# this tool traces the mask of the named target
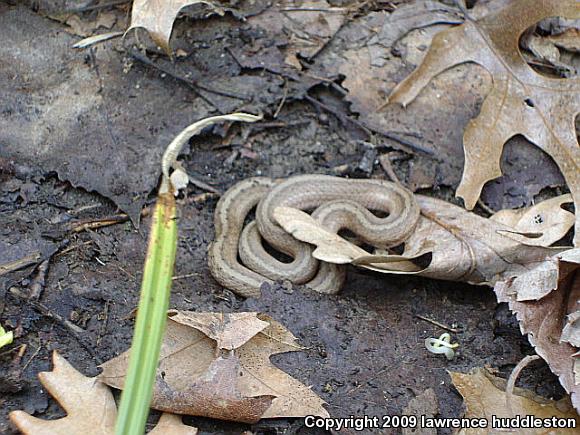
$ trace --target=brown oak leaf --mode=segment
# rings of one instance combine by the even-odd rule
[[[489,71],[493,79],[493,87],[483,104],[479,115],[469,123],[464,133],[465,164],[462,179],[457,191],[457,196],[462,197],[468,210],[473,208],[485,183],[502,175],[500,161],[504,142],[517,135],[522,135],[550,155],[559,167],[567,182],[574,199],[576,210],[580,210],[580,148],[576,137],[575,118],[580,112],[580,79],[553,79],[538,74],[525,62],[518,48],[520,36],[530,27],[546,17],[580,18],[580,9],[576,0],[537,2],[533,0],[515,0],[496,13],[477,20],[468,20],[462,25],[445,30],[436,35],[422,64],[393,90],[388,101],[405,106],[412,102],[433,78],[452,67],[468,62],[477,63]],[[575,243],[580,243],[580,213],[577,213]]]
[[[187,6],[195,4],[204,4],[210,6],[217,12],[223,14],[220,8],[214,2],[203,0],[135,0],[132,7],[130,28],[126,31],[140,27],[144,28],[148,31],[155,43],[165,50],[167,53],[171,53],[169,42],[174,22],[180,10]]]
[[[45,420],[34,417],[23,411],[14,411],[10,413],[10,421],[25,435],[51,435],[74,434],[107,435],[114,435],[117,410],[113,394],[107,386],[98,379],[84,376],[73,367],[61,356],[55,351],[53,355],[53,370],[49,372],[41,372],[39,376],[41,383],[46,389],[61,405],[67,413],[67,416],[56,420]],[[162,414],[158,424],[149,434],[180,435],[197,435],[197,429],[183,424],[180,416]]]
[[[579,349],[571,344],[577,344],[574,339],[578,333],[578,326],[575,321],[580,304],[580,249],[575,248],[556,255],[527,273],[514,278],[499,282],[493,287],[499,301],[507,303],[518,319],[522,333],[527,335],[537,354],[547,362],[550,368],[559,378],[561,384],[570,394],[574,406],[580,413],[580,384],[576,379]],[[565,322],[568,314],[568,323]]]
[[[281,207],[274,211],[275,218],[284,229],[298,239],[316,246],[313,256],[320,260],[337,264],[350,264],[385,273],[414,274],[439,279],[469,282],[475,284],[489,284],[528,272],[556,253],[569,248],[549,248],[552,242],[563,237],[573,224],[572,214],[560,207],[560,203],[568,201],[565,196],[553,199],[524,210],[509,222],[516,220],[515,228],[490,218],[485,218],[442,200],[416,194],[421,210],[421,215],[413,233],[404,242],[404,250],[401,256],[378,252],[372,254],[324,228],[308,214],[296,209]],[[533,232],[528,232],[529,225],[527,216],[542,216],[547,226],[540,223],[533,228]],[[418,262],[420,258],[428,264]],[[509,220],[505,214],[504,219]]]
[[[170,311],[168,324],[162,345],[157,377],[151,406],[156,409],[178,413],[253,423],[261,418],[294,417],[309,415],[329,416],[322,406],[323,402],[312,390],[273,365],[270,361],[271,355],[302,349],[288,330],[268,316],[255,313],[197,313],[185,311]],[[103,371],[99,378],[104,382],[116,388],[122,388],[130,354],[126,352],[102,365]]]
[[[507,395],[505,391],[505,381],[492,375],[484,369],[476,369],[468,374],[449,372],[453,383],[464,399],[465,411],[464,417],[475,419],[486,418],[488,422],[488,428],[461,429],[459,435],[487,435],[491,433],[502,433],[500,429],[492,430],[492,417],[504,419],[510,419],[516,417],[525,418],[530,415],[539,418],[555,418],[568,419],[578,427],[578,416],[570,406],[566,399],[559,401],[548,400],[534,394],[530,391],[519,388],[514,388],[514,393],[511,397],[511,407],[513,414],[511,416],[506,405]],[[567,430],[548,428],[526,428],[522,433],[533,435],[545,435],[559,433],[575,433],[576,429]]]

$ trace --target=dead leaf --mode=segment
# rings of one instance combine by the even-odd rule
[[[421,417],[432,418],[439,414],[439,406],[436,394],[432,388],[428,388],[420,394],[410,400],[408,404],[404,409],[402,415],[409,416],[415,416],[419,422]],[[402,431],[403,435],[437,435],[437,428],[428,428],[419,426],[411,428],[403,428]]]
[[[580,311],[575,311],[567,316],[566,325],[565,325],[560,338],[561,341],[570,343],[572,345],[580,349]]]
[[[152,431],[149,432],[149,435],[195,435],[199,432],[196,428],[183,424],[181,416],[176,415],[167,413],[163,413],[160,418],[157,424]]]
[[[59,403],[67,413],[67,416],[56,420],[45,420],[34,417],[23,411],[14,411],[10,413],[10,421],[25,435],[60,435],[68,433],[74,434],[111,435],[115,434],[115,424],[117,413],[115,401],[111,391],[107,386],[96,378],[86,377],[76,370],[61,356],[55,351],[53,355],[53,370],[49,372],[43,372],[39,374],[40,381],[45,388]],[[197,434],[197,429],[183,424],[179,416],[162,415],[157,427],[152,430],[149,434],[188,435],[193,435]]]
[[[218,349],[222,349],[233,350],[240,347],[257,334],[269,326],[269,323],[261,320],[257,317],[257,313],[198,313],[193,317],[188,312],[172,311],[169,314],[173,321],[186,325],[198,330],[217,342]]]
[[[488,422],[488,428],[472,429],[462,429],[458,434],[465,435],[484,435],[504,433],[501,429],[492,430],[492,418],[513,418],[517,416],[523,419],[527,416],[533,416],[538,419],[555,417],[565,419],[570,419],[575,422],[575,428],[579,425],[578,416],[570,406],[566,399],[558,402],[542,398],[527,390],[516,388],[511,400],[513,415],[509,415],[506,404],[505,381],[490,374],[485,369],[476,369],[468,374],[449,372],[453,383],[464,399],[465,411],[464,418],[486,418]],[[558,433],[574,433],[578,429],[564,430],[560,429],[556,430],[543,428],[535,429],[528,427],[524,430],[526,434],[545,435]]]
[[[171,53],[169,42],[174,22],[180,10],[187,6],[195,4],[204,4],[210,6],[213,11],[223,15],[223,11],[216,4],[209,1],[199,0],[134,0],[131,15],[131,22],[127,32],[132,29],[140,27],[145,28],[149,33],[156,44],[157,44],[168,53]]]
[[[516,229],[491,219],[487,219],[444,201],[420,195],[415,195],[422,212],[415,230],[404,243],[403,255],[371,254],[323,228],[311,216],[297,210],[282,208],[275,210],[274,215],[278,223],[287,231],[300,240],[318,246],[313,253],[314,258],[331,263],[343,264],[348,263],[384,273],[415,274],[432,278],[468,282],[476,284],[493,284],[499,280],[523,274],[556,253],[566,248],[558,249],[535,245],[538,239],[548,243],[559,233],[561,238],[573,224],[569,219],[567,227],[551,215],[561,216],[562,212],[569,213],[559,207],[560,201],[551,201],[547,206],[541,203],[522,212],[522,216],[541,214],[546,221],[558,223],[557,228],[543,227],[544,232],[530,242],[513,240]],[[418,260],[430,254],[428,265],[421,266]],[[527,229],[527,218],[522,221],[521,228]]]
[[[310,59],[315,56],[332,38],[344,23],[347,12],[346,8],[333,7],[325,0],[307,0],[299,3],[293,0],[282,0],[274,6],[260,14],[248,19],[249,24],[262,28],[273,34],[280,34],[288,39],[285,51],[285,62],[301,71],[302,66],[297,55]]]
[[[527,335],[537,354],[543,358],[558,377],[562,385],[570,394],[574,407],[580,412],[580,385],[576,380],[576,367],[578,363],[578,349],[567,342],[575,335],[569,328],[576,329],[575,314],[580,308],[580,277],[578,273],[580,261],[580,249],[571,249],[555,256],[525,274],[496,283],[494,289],[499,302],[506,302],[519,321],[522,333]],[[573,323],[566,325],[565,318],[568,313]],[[528,296],[534,292],[538,294],[532,297]],[[547,267],[551,273],[546,274]]]
[[[499,211],[490,218],[496,222],[500,222],[513,228],[516,232],[500,232],[504,235],[522,243],[535,246],[549,246],[558,241],[565,235],[574,224],[575,219],[573,214],[562,208],[562,204],[571,203],[573,198],[568,194],[546,200],[531,208],[525,208],[513,210],[508,209]]]
[[[547,38],[553,42],[556,46],[572,52],[580,52],[580,29],[576,28],[566,29],[563,33],[556,35],[552,35]]]
[[[580,149],[577,141],[574,122],[576,116],[580,111],[580,79],[555,80],[538,74],[527,65],[518,48],[519,38],[525,30],[544,18],[555,16],[574,18],[580,17],[580,9],[576,0],[538,3],[532,0],[515,0],[498,12],[477,21],[468,21],[461,25],[441,32],[436,35],[422,64],[394,89],[388,101],[408,106],[433,78],[449,68],[468,62],[474,62],[486,68],[493,77],[493,88],[485,100],[479,115],[469,123],[464,133],[465,166],[463,176],[456,195],[463,198],[467,208],[472,209],[479,197],[484,184],[488,181],[501,176],[500,159],[504,143],[513,136],[521,134],[549,154],[558,165],[568,184],[575,202],[576,210],[580,209]],[[575,243],[580,243],[580,213],[576,219],[576,234]]]
[[[296,339],[288,330],[268,316],[255,313],[238,313],[226,315],[213,313],[198,313],[183,311],[171,311],[167,328],[161,350],[160,363],[152,403],[152,408],[173,412],[246,422],[257,422],[260,418],[293,417],[312,415],[329,416],[322,406],[324,402],[307,387],[270,363],[271,355],[302,349],[296,343]],[[98,377],[104,382],[116,388],[122,388],[128,361],[128,351],[102,365],[103,373]],[[230,350],[226,354],[220,355],[219,346]]]

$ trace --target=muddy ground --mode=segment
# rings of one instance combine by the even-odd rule
[[[406,157],[395,162],[394,171],[403,180],[441,170],[422,192],[452,201],[461,165],[446,165],[439,155],[412,151],[408,146],[362,129],[341,93],[336,90],[344,78],[337,77],[332,86],[302,77],[293,81],[282,73],[242,67],[226,55],[263,38],[232,17],[203,19],[187,18],[178,27],[175,45],[201,52],[173,65],[161,56],[155,57],[157,67],[141,62],[113,42],[85,51],[71,51],[70,44],[79,39],[64,31],[65,26],[30,5],[0,2],[0,41],[4,41],[0,50],[0,121],[0,264],[37,252],[50,263],[39,300],[31,302],[15,295],[11,287],[27,294],[36,282],[36,263],[0,277],[0,325],[16,332],[14,344],[0,350],[0,433],[14,434],[6,415],[17,408],[46,419],[57,418],[65,413],[39,384],[37,373],[51,369],[50,354],[56,349],[85,375],[97,375],[98,365],[126,350],[130,343],[150,218],[138,219],[140,209],[153,202],[152,190],[158,181],[158,159],[163,145],[188,123],[219,110],[243,109],[266,112],[266,120],[250,127],[217,128],[194,140],[184,160],[187,171],[222,192],[238,180],[257,175],[279,177],[305,173],[319,173],[358,177],[388,178],[375,157],[394,149]],[[462,399],[451,384],[448,370],[465,372],[482,365],[496,368],[504,378],[525,355],[534,353],[506,306],[497,304],[491,288],[408,277],[385,276],[350,268],[346,288],[337,296],[317,295],[305,288],[274,285],[258,300],[243,300],[214,281],[207,268],[207,248],[213,237],[213,211],[218,199],[191,185],[180,202],[179,245],[170,307],[182,310],[230,312],[247,310],[265,312],[288,327],[307,350],[273,357],[274,363],[311,388],[325,400],[332,417],[400,415],[410,400],[430,387],[436,392],[441,417],[462,416]],[[422,132],[412,140],[437,150],[436,137],[446,137],[460,151],[462,127],[478,111],[488,78],[477,68],[460,67],[449,73],[472,80],[454,92],[470,87],[454,117],[420,116],[425,110],[391,115],[392,131],[408,131],[410,125]],[[518,159],[527,155],[557,187],[560,177],[550,160],[519,137],[509,142],[503,160],[507,175],[487,187],[483,198],[494,207],[530,204],[545,179],[532,190],[522,188],[520,174],[534,178]],[[305,429],[300,419],[264,421],[252,426],[186,418],[203,433],[321,433]],[[425,316],[461,330],[453,335],[461,346],[453,362],[427,352],[423,344],[426,337],[439,336],[444,330],[417,317]],[[545,364],[537,362],[524,371],[520,382],[542,396],[560,398],[564,392]],[[250,97],[241,104],[221,95],[201,92],[194,84],[173,78],[173,73],[196,67],[197,83],[212,83],[215,73],[229,92],[245,93]],[[117,215],[125,210],[134,220],[82,232],[71,231],[80,221]],[[397,58],[392,62],[401,62],[397,81],[413,68]],[[371,148],[371,166],[363,158]],[[82,329],[74,333],[64,320]],[[91,19],[95,11],[79,15]],[[558,193],[559,187],[542,193]]]

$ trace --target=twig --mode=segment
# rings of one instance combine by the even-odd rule
[[[116,224],[125,222],[129,220],[129,216],[124,213],[119,214],[106,217],[93,219],[87,219],[75,222],[71,224],[69,230],[75,233],[91,230]],[[144,207],[141,212],[141,217],[145,217],[149,215],[151,211],[151,207]],[[61,254],[67,251],[65,249]]]
[[[437,321],[421,315],[415,315],[415,317],[439,327],[445,330],[449,331],[453,333],[458,333],[462,332],[462,330],[458,328],[453,328],[446,325]]]
[[[201,275],[198,273],[191,273],[189,274],[180,275],[174,276],[173,275],[172,280],[179,280],[196,276]]]
[[[42,345],[39,345],[37,349],[20,370],[21,373],[23,373],[31,362],[37,356],[40,351],[42,347]]]
[[[201,94],[198,90],[201,90],[225,97],[233,98],[244,101],[250,101],[247,96],[212,88],[206,85],[201,84],[195,80],[183,77],[171,70],[153,61],[135,50],[129,49],[128,52],[132,57],[142,63],[161,71],[175,79],[185,84],[197,93],[197,95],[209,104],[210,104],[215,108],[219,110],[214,103]]]
[[[48,258],[40,263],[40,265],[38,266],[36,275],[32,281],[31,285],[29,287],[30,294],[29,298],[31,299],[38,300],[40,297],[45,286],[45,282],[48,271],[50,258]]]
[[[288,93],[288,86],[286,78],[284,80],[284,84],[283,95],[279,105],[273,115],[273,118],[276,119],[285,103]]]
[[[391,153],[386,153],[379,156],[379,162],[382,168],[392,181],[401,186],[404,186],[400,180],[394,171],[391,160]]]
[[[344,124],[348,122],[352,123],[363,131],[369,136],[371,136],[371,131],[380,134],[386,138],[395,141],[404,147],[408,152],[413,153],[419,152],[431,156],[435,153],[433,151],[392,134],[392,133],[380,130],[366,126],[364,123],[355,120],[345,115],[340,113],[308,95],[306,95],[304,99],[332,114]]]
[[[96,346],[99,347],[102,339],[106,331],[109,315],[109,308],[110,302],[108,299],[105,304],[104,312],[104,316],[102,325],[99,331],[99,334],[96,341]]]
[[[200,180],[193,177],[189,174],[188,173],[189,182],[199,188],[208,192],[221,196],[222,192],[218,189]]]
[[[29,295],[27,295],[19,290],[15,287],[11,287],[9,290],[11,295],[15,296],[31,305],[35,310],[39,312],[43,315],[50,318],[55,320],[68,329],[75,335],[84,333],[86,331],[81,328],[58,314],[52,311],[47,307],[41,303],[30,299]]]
[[[477,203],[482,209],[491,215],[494,215],[496,212],[487,205],[485,204],[481,198],[478,198]]]

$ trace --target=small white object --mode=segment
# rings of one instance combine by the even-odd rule
[[[450,333],[444,333],[438,338],[434,338],[432,337],[425,339],[425,346],[429,352],[436,354],[445,354],[448,360],[452,360],[455,355],[454,349],[460,345],[458,343],[450,344],[451,338]]]

